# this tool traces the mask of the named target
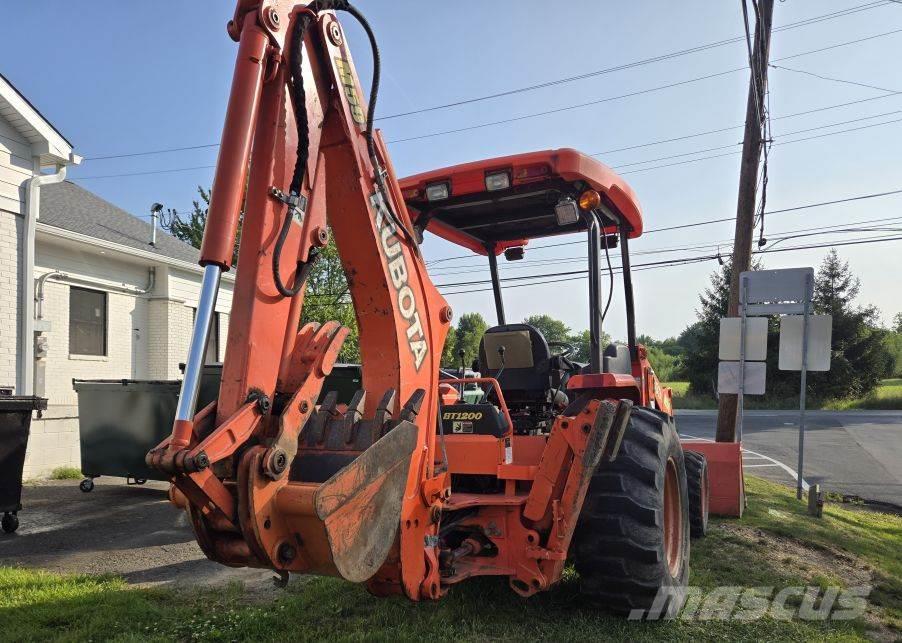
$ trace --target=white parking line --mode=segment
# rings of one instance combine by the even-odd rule
[[[748,454],[769,461],[772,465],[742,465],[746,468],[766,466],[775,466],[779,467],[789,474],[793,480],[797,480],[798,476],[797,472],[786,464],[768,456],[749,450],[743,449],[743,455]],[[697,440],[707,442],[714,442],[714,440],[685,434],[680,434],[681,437],[691,440]],[[802,486],[804,491],[808,491],[809,484],[802,478]]]

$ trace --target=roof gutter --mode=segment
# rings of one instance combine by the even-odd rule
[[[35,259],[35,233],[40,201],[40,188],[45,185],[60,183],[65,180],[68,164],[58,165],[58,171],[54,174],[40,174],[26,181],[25,196],[25,213],[22,263],[19,282],[20,286],[20,298],[23,308],[19,321],[17,380],[16,389],[20,395],[33,395],[34,335],[34,282],[33,278]],[[82,159],[76,155],[69,153],[69,163],[78,164]]]

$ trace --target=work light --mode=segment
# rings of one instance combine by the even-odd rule
[[[506,171],[500,171],[502,172],[497,172],[486,174],[485,179],[485,186],[488,191],[494,191],[506,189],[510,187],[510,174]]]
[[[559,226],[564,226],[573,224],[577,222],[579,218],[579,212],[577,203],[572,197],[566,196],[559,200],[555,207],[555,215],[556,221]]]
[[[434,201],[443,200],[448,198],[450,193],[450,186],[448,182],[441,182],[427,185],[425,189],[427,200],[431,202]]]

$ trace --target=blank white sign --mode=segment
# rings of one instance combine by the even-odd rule
[[[745,361],[762,361],[766,359],[767,343],[767,330],[768,322],[767,318],[746,318]],[[741,318],[720,318],[719,360],[739,361],[740,354]]]
[[[830,371],[832,331],[832,315],[809,315],[807,371]],[[781,316],[779,348],[779,358],[778,369],[783,370],[800,371],[802,363],[803,327],[804,316]]]
[[[718,371],[718,393],[738,394],[739,390],[740,368],[740,363],[735,361],[720,361]],[[744,395],[763,395],[765,391],[766,362],[745,362],[745,370]]]

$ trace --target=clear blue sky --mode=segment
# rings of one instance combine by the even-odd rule
[[[6,6],[0,33],[0,69],[86,157],[219,142],[236,47],[224,32],[233,2],[51,2],[42,0]],[[598,70],[737,36],[743,32],[740,2],[537,2],[381,2],[358,0],[380,39],[384,72],[378,114],[386,115]],[[389,145],[400,176],[459,162],[535,149],[570,146],[592,153],[742,124],[748,73],[740,71],[676,87],[496,126]],[[771,155],[768,210],[902,188],[902,121],[792,144],[774,145]],[[748,63],[744,41],[544,89],[380,123],[388,141],[499,120],[625,94],[741,67]],[[621,167],[641,199],[648,229],[734,215],[739,157],[734,155],[645,171],[626,172],[729,151],[715,151],[649,163],[638,162],[739,143],[743,131],[740,126],[725,132],[599,156],[608,165]],[[902,118],[902,96],[772,68],[770,102],[776,143]],[[135,214],[144,215],[155,200],[182,211],[190,207],[197,185],[210,186],[212,169],[110,178],[89,177],[213,165],[217,150],[211,149],[111,160],[89,160],[70,174],[76,182]],[[775,27],[866,4],[875,6],[846,16],[773,33],[772,60],[902,28],[902,4],[841,0],[789,0],[775,5]],[[693,319],[698,297],[716,263],[712,262],[635,273],[639,329],[656,336],[676,335]],[[902,32],[775,63],[826,76],[902,91]],[[878,305],[887,321],[902,308],[899,295],[902,241],[839,248],[862,282],[860,302]],[[902,227],[902,195],[769,216],[766,234],[891,217],[898,220],[871,225]],[[508,290],[506,300],[509,320],[547,311],[579,330],[587,326],[585,280]],[[645,256],[637,253],[675,246],[721,242],[728,253],[733,224],[723,223],[646,236],[633,244],[634,263],[709,253],[712,248]],[[585,265],[558,261],[585,255],[579,246],[527,252],[527,259],[549,262],[504,270],[508,276],[577,269]],[[826,249],[769,254],[764,261],[768,268],[819,264]],[[486,278],[484,273],[446,274],[483,265],[477,260],[443,262],[433,268],[436,283]],[[457,313],[478,310],[493,322],[490,292],[449,296]],[[367,88],[371,65],[361,32],[347,20],[359,72]],[[889,231],[831,234],[786,241],[778,247],[891,234]],[[622,295],[617,289],[606,329],[623,337]],[[424,252],[432,260],[459,254],[461,250],[431,239]],[[886,94],[882,99],[790,118],[780,116]],[[872,116],[876,117],[790,137],[788,133]]]

